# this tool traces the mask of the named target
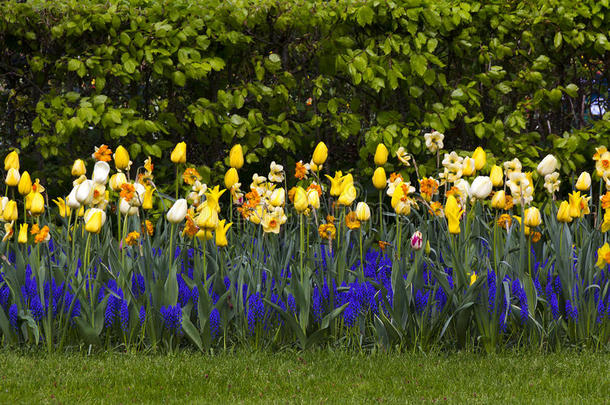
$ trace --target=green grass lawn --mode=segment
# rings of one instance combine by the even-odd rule
[[[610,403],[610,354],[566,351],[552,354],[509,353],[492,356],[469,353],[441,354],[392,354],[357,354],[338,351],[286,352],[277,353],[240,351],[211,357],[196,353],[182,353],[174,356],[112,353],[87,356],[83,354],[26,354],[18,351],[0,350],[0,403],[210,403],[291,402],[314,403],[409,403],[413,402],[468,403]]]

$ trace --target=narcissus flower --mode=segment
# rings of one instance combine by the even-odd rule
[[[187,146],[185,142],[181,142],[176,145],[171,154],[170,158],[172,162],[176,164],[185,163],[186,161],[186,148]]]
[[[84,162],[82,159],[79,159],[75,160],[72,166],[71,171],[72,176],[78,177],[86,174],[86,167]]]
[[[282,165],[278,164],[274,161],[272,161],[270,165],[270,171],[268,177],[270,182],[280,183],[280,182],[284,181],[284,170]]]
[[[401,146],[397,149],[396,154],[398,160],[406,166],[410,166],[410,162],[411,157],[408,153],[404,147]]]
[[[608,243],[604,243],[604,245],[600,247],[597,251],[598,258],[597,259],[596,266],[603,270],[607,268],[608,264],[610,264],[610,246]]]
[[[10,221],[12,222],[6,223],[4,225],[5,235],[3,236],[2,241],[4,242],[12,238],[14,234],[14,221]]]
[[[448,222],[448,229],[451,234],[460,234],[460,220],[462,212],[454,196],[450,195],[447,199],[445,207],[445,216]]]
[[[224,220],[219,221],[217,228],[216,226],[215,235],[215,244],[219,247],[224,247],[228,245],[228,243],[226,235],[229,228],[231,227],[232,223],[229,223],[225,225],[226,221],[226,220],[222,219]]]
[[[229,153],[229,164],[232,168],[239,169],[243,167],[244,161],[242,146],[239,144],[235,144],[231,149]]]
[[[432,153],[436,153],[439,150],[443,148],[444,144],[443,145],[444,135],[437,131],[432,131],[434,132],[424,134],[426,148]]]
[[[558,191],[560,186],[561,182],[559,179],[559,174],[558,172],[554,172],[544,176],[544,186],[548,193],[551,194]]]
[[[18,191],[20,195],[24,196],[30,193],[32,189],[32,183],[31,178],[28,172],[25,170],[22,174],[18,184]]]
[[[115,151],[114,155],[113,155],[116,168],[119,170],[128,170],[131,164],[130,157],[128,151],[124,147],[120,145]]]
[[[479,147],[477,147],[474,152],[472,156],[475,162],[475,169],[477,170],[481,170],[486,164],[486,154],[483,148]]]
[[[356,206],[356,215],[358,220],[362,222],[367,221],[370,219],[371,213],[370,208],[366,202],[359,202]]]
[[[170,223],[175,224],[179,223],[183,221],[187,214],[188,206],[186,199],[177,199],[174,203],[166,215],[166,218]]]
[[[328,155],[328,149],[324,142],[319,142],[314,150],[313,155],[313,162],[317,165],[323,165],[327,159]]]
[[[380,142],[377,146],[376,151],[374,157],[374,161],[377,166],[382,166],[387,162],[388,154],[389,154],[388,150],[384,144]]]
[[[7,171],[11,169],[19,170],[20,167],[19,158],[18,152],[14,150],[8,154],[5,158],[4,163],[4,170]]]

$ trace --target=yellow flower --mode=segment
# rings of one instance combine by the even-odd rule
[[[364,222],[362,221],[367,221],[370,219],[371,213],[369,206],[364,202],[359,202],[356,207],[356,215],[358,220]]]
[[[498,218],[497,223],[498,226],[507,230],[511,227],[512,223],[512,217],[507,214],[503,214]]]
[[[139,233],[135,231],[128,233],[128,234],[125,239],[126,244],[130,246],[133,246],[137,244],[140,236],[140,233]]]
[[[470,285],[472,285],[476,282],[477,278],[477,276],[475,272],[473,271],[470,278]]]
[[[607,242],[604,245],[597,250],[598,257],[597,259],[596,266],[603,270],[604,269],[606,268],[609,263],[610,265],[610,246]]]
[[[329,239],[327,240],[335,239],[336,235],[336,229],[335,225],[331,223],[326,223],[328,224],[321,224],[318,229],[319,234],[322,239]]]
[[[308,188],[307,193],[308,204],[314,209],[319,209],[320,207],[319,193],[317,189],[312,188]]]
[[[376,151],[374,157],[374,161],[377,166],[382,166],[387,162],[388,154],[389,154],[388,150],[384,144],[383,143],[379,143],[376,149]]]
[[[239,144],[235,144],[231,149],[229,153],[229,164],[232,168],[239,169],[243,167],[244,161],[242,146]]]
[[[355,200],[357,196],[357,192],[355,187],[352,183],[347,186],[342,192],[337,200],[338,204],[342,205],[347,206],[351,205],[354,200]]]
[[[535,227],[540,225],[542,221],[540,211],[535,207],[531,207],[526,209],[524,213],[524,218],[525,216],[524,222],[526,226]]]
[[[170,158],[173,163],[177,164],[186,162],[186,143],[184,142],[179,142],[175,147],[171,154]]]
[[[207,230],[214,230],[217,226],[219,221],[218,218],[218,212],[212,207],[208,204],[208,200],[200,206],[201,210],[199,214],[196,219],[196,223],[199,228],[203,228]]]
[[[29,194],[31,191],[32,187],[32,183],[31,178],[28,172],[24,171],[19,181],[18,186],[18,190],[19,194],[23,196]]]
[[[70,215],[71,211],[70,207],[66,205],[66,201],[62,198],[59,198],[52,200],[57,206],[61,217],[65,217]]]
[[[568,223],[572,221],[572,217],[570,214],[570,204],[566,201],[562,201],[559,208],[557,215],[557,219],[559,222]]]
[[[340,195],[342,190],[341,185],[343,180],[343,176],[341,171],[336,171],[334,177],[328,176],[330,175],[324,175],[331,181],[330,195],[335,197]]]
[[[215,235],[215,242],[218,247],[224,247],[228,245],[226,234],[229,228],[231,227],[232,223],[229,223],[225,225],[226,220],[222,219],[224,220],[221,220],[216,228]]]
[[[493,195],[491,202],[492,208],[498,209],[502,209],[505,207],[506,203],[506,198],[505,193],[502,189]]]
[[[317,165],[323,165],[325,162],[328,156],[328,149],[324,142],[319,142],[315,149],[314,148],[313,157],[313,162]]]
[[[385,171],[383,167],[378,167],[374,172],[372,179],[373,184],[375,188],[379,190],[383,190],[386,186],[386,182],[387,180]]]
[[[201,176],[195,168],[186,168],[182,175],[182,176],[184,183],[188,184],[189,185],[193,185],[196,181],[200,181],[201,180]]]
[[[17,186],[19,183],[20,179],[20,175],[18,169],[12,168],[10,168],[7,173],[5,180],[5,184],[12,187],[13,186]]]
[[[71,171],[72,176],[79,177],[86,174],[86,167],[84,162],[82,159],[79,159],[75,160],[72,166]]]
[[[151,186],[145,186],[146,190],[143,196],[142,208],[145,210],[149,210],[153,208],[154,198],[154,193],[155,189]]]
[[[232,167],[230,168],[229,168],[225,174],[224,179],[225,186],[227,189],[231,189],[235,184],[239,182],[239,177],[236,169]]]
[[[396,152],[397,157],[401,163],[402,163],[406,166],[410,166],[410,163],[409,163],[411,156],[409,155],[404,147],[400,146]]]
[[[467,157],[463,159],[462,171],[462,175],[465,176],[469,176],[473,175],[476,171],[476,163],[474,159],[472,158]]]
[[[120,145],[115,151],[114,155],[114,159],[115,165],[118,170],[125,170],[126,168],[128,171],[131,163],[130,158],[128,151],[124,147]]]
[[[144,224],[142,224],[142,232],[146,232],[149,236],[153,236],[154,232],[154,226],[152,222],[148,220],[145,220]]]
[[[569,196],[570,214],[572,218],[577,218],[581,217],[582,213],[581,212],[581,202],[582,198],[580,194],[580,192],[574,192],[569,194]]]
[[[445,215],[448,221],[448,229],[451,234],[460,234],[460,218],[462,214],[462,211],[459,206],[456,199],[452,194],[447,199],[445,207]]]
[[[278,188],[273,190],[269,199],[269,203],[273,206],[276,207],[283,206],[285,202],[285,189],[281,188]]]
[[[91,212],[86,221],[85,230],[90,233],[94,233],[96,234],[100,232],[102,227],[102,210],[96,210]]]
[[[28,239],[28,224],[26,223],[20,225],[20,228],[18,236],[18,243],[24,244],[27,243]]]
[[[10,221],[12,222],[6,223],[4,224],[5,234],[2,240],[4,242],[11,238],[14,234],[14,230],[13,225],[14,225],[14,221]]]
[[[494,165],[491,170],[490,176],[493,186],[498,187],[503,185],[503,172],[501,167],[496,165]]]
[[[610,230],[610,209],[606,209],[604,214],[603,221],[601,225],[601,231],[604,233]]]
[[[20,166],[18,152],[14,150],[8,154],[5,158],[4,163],[4,170],[7,171],[11,169],[11,168],[14,169],[19,170]]]
[[[208,190],[205,194],[206,196],[206,201],[209,206],[217,212],[220,212],[219,199],[226,190],[227,189],[223,189],[221,192],[218,185],[213,188],[209,189]]]
[[[17,220],[18,216],[18,211],[17,204],[14,200],[10,200],[6,205],[3,212],[3,218],[5,222],[9,222]]]
[[[351,211],[345,216],[345,220],[346,226],[350,229],[356,229],[360,228],[361,223],[360,222],[357,217],[357,216],[356,212],[352,211]]]
[[[301,187],[300,186],[296,188],[294,198],[294,206],[297,211],[297,212],[301,213],[305,211],[308,207],[309,204],[306,191]]]
[[[265,211],[263,214],[262,226],[265,233],[273,233],[278,234],[280,230],[280,226],[282,222],[281,216],[283,215],[283,211],[273,212],[269,212]]]
[[[482,147],[477,147],[474,152],[472,156],[475,162],[475,169],[477,170],[481,170],[486,164],[486,154]]]
[[[591,185],[591,177],[589,173],[587,172],[582,172],[578,178],[578,179],[575,186],[577,190],[584,191],[589,190],[589,189]]]

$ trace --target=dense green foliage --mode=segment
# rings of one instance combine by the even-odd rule
[[[210,357],[186,352],[173,356],[148,356],[116,353],[88,356],[77,354],[22,354],[4,351],[0,353],[2,387],[0,401],[4,403],[167,403],[369,403],[373,402],[390,403],[434,402],[447,403],[605,403],[610,385],[606,376],[609,358],[607,354],[568,351],[547,355],[526,352],[487,356],[475,356],[469,353],[423,355],[418,353],[401,355],[387,354],[362,355],[339,351],[321,351],[269,353],[240,351]]]
[[[19,148],[39,167],[36,175],[67,174],[69,161],[101,144],[129,144],[132,158],[142,154],[160,158],[178,139],[189,143],[189,161],[197,163],[207,182],[221,173],[228,145],[244,143],[250,165],[284,156],[281,163],[290,164],[321,139],[331,147],[331,156],[341,156],[335,167],[358,165],[371,171],[368,162],[377,143],[382,141],[394,152],[400,144],[416,156],[424,173],[433,166],[433,158],[426,154],[420,134],[433,128],[446,133],[446,149],[471,150],[480,143],[499,158],[511,158],[517,154],[530,168],[542,152],[552,150],[561,160],[566,174],[586,165],[595,145],[610,141],[607,120],[592,120],[588,110],[592,95],[607,93],[610,8],[608,0],[500,1],[412,0],[404,1],[322,1],[318,0],[264,1],[55,0],[18,2],[7,1],[0,3],[0,149]],[[52,187],[68,187],[60,181]],[[160,163],[159,172],[170,168]]]

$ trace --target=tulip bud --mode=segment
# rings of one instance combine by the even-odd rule
[[[5,157],[4,164],[4,170],[7,171],[11,169],[14,169],[19,170],[20,166],[18,153],[15,150],[11,152]]]
[[[541,176],[545,176],[552,173],[553,172],[557,169],[558,163],[557,159],[551,154],[549,154],[541,161],[537,167],[537,171]]]
[[[294,206],[297,211],[297,212],[301,213],[305,211],[308,207],[309,203],[307,197],[306,191],[301,187],[300,186],[296,188],[296,189],[294,197]]]
[[[177,199],[174,203],[166,215],[166,219],[173,224],[177,224],[183,221],[187,215],[188,205],[186,199]]]
[[[85,180],[77,186],[75,196],[77,201],[81,204],[89,204],[92,199],[93,184],[94,186],[93,181],[89,180]]]
[[[114,159],[115,165],[118,170],[124,170],[128,168],[130,164],[130,157],[128,152],[124,147],[120,145],[115,151],[114,155]]]
[[[356,218],[360,221],[362,222],[367,221],[370,219],[371,213],[369,206],[364,202],[359,202],[356,207]]]
[[[352,204],[352,202],[356,199],[357,195],[357,193],[356,189],[353,184],[354,183],[350,183],[341,193],[337,201],[340,205],[348,206]]]
[[[87,211],[85,215],[85,230],[90,233],[94,233],[96,234],[100,232],[104,221],[103,215],[104,213],[101,209],[92,208]]]
[[[494,165],[491,170],[490,177],[493,186],[495,187],[499,187],[503,185],[503,177],[504,177],[502,169],[500,166]]]
[[[559,222],[568,223],[572,221],[572,217],[570,214],[570,204],[566,201],[562,201],[559,208],[557,215],[557,219]]]
[[[18,169],[12,168],[10,168],[7,173],[5,180],[5,184],[9,186],[17,186],[20,180],[20,175]]]
[[[115,191],[119,192],[121,190],[121,186],[127,182],[127,179],[125,174],[121,172],[117,173],[116,173],[110,177],[109,184],[111,188]]]
[[[492,190],[493,185],[490,178],[486,176],[477,176],[470,187],[470,191],[472,196],[478,199],[484,199],[488,197]]]
[[[179,142],[175,147],[171,154],[171,161],[176,164],[183,163],[187,162],[186,161],[186,143],[184,142]]]
[[[416,251],[420,250],[423,246],[423,236],[421,232],[419,231],[415,231],[410,240],[411,248]],[[429,247],[428,242],[426,245],[427,249]]]
[[[327,158],[328,154],[328,149],[324,142],[319,142],[315,149],[313,153],[313,162],[317,165],[323,165],[325,162]]]
[[[38,216],[44,213],[45,207],[44,202],[45,204],[44,198],[41,193],[37,192],[36,192],[29,194],[31,195],[29,211],[34,216]]]
[[[26,223],[20,225],[20,228],[18,236],[18,243],[23,244],[27,243],[28,239],[28,224]]]
[[[142,207],[142,209],[147,210],[149,210],[153,208],[154,198],[154,193],[155,189],[153,187],[149,186],[147,186],[143,196]]]
[[[376,151],[374,157],[374,161],[377,166],[382,166],[387,162],[388,154],[389,154],[388,150],[384,144],[383,143],[379,143],[376,149]]]
[[[504,209],[504,208],[506,204],[506,198],[505,193],[503,190],[499,190],[501,191],[496,192],[492,198],[491,203],[492,207],[496,209]]]
[[[383,190],[386,186],[386,182],[387,180],[385,171],[383,167],[378,167],[375,171],[372,179],[374,187],[379,190]]]
[[[243,167],[244,161],[242,146],[239,144],[235,144],[231,149],[229,155],[229,163],[232,168],[239,169]]]
[[[230,167],[227,171],[224,177],[224,179],[225,187],[230,190],[235,184],[239,182],[239,177],[237,171],[234,167]]]
[[[445,216],[448,222],[448,229],[451,234],[459,234],[461,230],[460,229],[460,220],[462,212],[458,204],[456,199],[453,195],[449,195],[446,202],[445,209]]]
[[[308,205],[315,209],[319,209],[320,207],[320,203],[318,191],[315,189],[309,189],[307,192]]]
[[[19,181],[18,186],[18,190],[19,194],[23,196],[29,194],[31,191],[32,187],[32,183],[31,178],[28,172],[24,171]]]
[[[582,172],[578,178],[576,185],[576,189],[582,191],[588,191],[591,185],[591,177],[589,173],[587,172]]]
[[[537,207],[531,207],[527,209],[526,209],[524,213],[525,219],[524,218],[524,223],[526,226],[533,227],[539,226],[542,222],[540,212]]]
[[[285,190],[282,188],[278,188],[274,190],[273,191],[269,199],[270,204],[275,207],[281,206],[284,205],[285,201]]]
[[[219,222],[218,219],[218,214],[216,210],[206,204],[201,211],[197,217],[196,222],[197,226],[206,230],[211,230],[216,229]]]
[[[477,147],[474,152],[472,156],[475,162],[475,169],[477,170],[481,170],[486,164],[486,154],[482,147]]]
[[[463,161],[462,172],[463,176],[469,176],[473,175],[476,171],[475,166],[475,161],[473,158],[465,157]]]
[[[430,254],[431,250],[431,248],[429,240],[426,241],[425,249],[425,253],[428,255]]]
[[[75,160],[71,169],[71,172],[72,176],[79,177],[86,174],[86,167],[84,162],[82,159],[79,159]]]
[[[18,212],[17,203],[13,200],[9,200],[6,205],[3,211],[3,218],[5,222],[9,222],[17,220],[18,216]]]
[[[94,167],[92,179],[94,183],[103,185],[106,184],[110,170],[110,167],[108,163],[104,161],[97,161]]]

